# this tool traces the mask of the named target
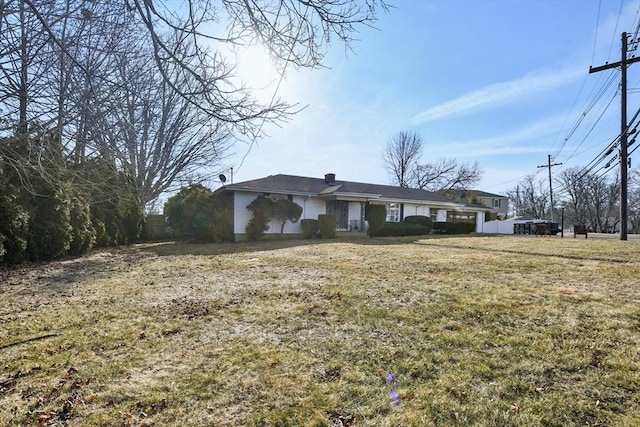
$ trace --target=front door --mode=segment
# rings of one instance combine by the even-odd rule
[[[326,210],[327,214],[332,214],[336,216],[336,230],[348,230],[348,201],[332,200],[334,201],[327,201],[326,206]]]

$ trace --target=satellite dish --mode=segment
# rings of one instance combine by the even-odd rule
[[[225,183],[227,179],[225,175],[224,174],[220,174],[219,177],[220,181],[224,184]]]

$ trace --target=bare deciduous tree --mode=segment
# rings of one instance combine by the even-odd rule
[[[260,43],[269,50],[283,73],[287,63],[299,67],[321,67],[326,46],[334,36],[348,46],[358,26],[373,24],[380,9],[388,8],[383,0],[280,0],[273,2],[237,0],[185,0],[180,3],[145,0],[106,0],[99,2],[80,0],[0,0],[0,113],[0,137],[9,138],[18,130],[25,135],[33,127],[33,138],[46,134],[55,136],[44,140],[61,144],[65,157],[61,158],[81,171],[83,163],[98,156],[111,163],[114,172],[128,174],[138,185],[141,200],[149,201],[187,175],[193,180],[199,180],[197,169],[214,165],[223,158],[227,144],[239,133],[253,138],[261,134],[264,123],[286,120],[297,108],[275,97],[268,103],[261,103],[234,77],[235,67],[225,54],[229,47]],[[21,171],[21,158],[3,146],[2,161]],[[42,168],[38,173],[44,177],[50,172]],[[31,137],[25,139],[27,149]]]
[[[454,159],[443,159],[433,163],[419,163],[423,148],[422,138],[414,132],[403,131],[396,134],[386,145],[382,157],[384,165],[390,174],[392,183],[401,187],[418,188],[433,191],[468,188],[478,183],[482,176],[483,172],[477,162],[473,164],[460,163]]]
[[[475,185],[480,181],[483,172],[478,163],[469,164],[465,163],[459,163],[454,159],[443,159],[435,163],[429,163],[416,166],[412,172],[412,177],[411,182],[418,188],[434,191],[470,188]]]
[[[569,223],[585,225],[591,230],[597,232],[613,232],[619,223],[619,178],[611,180],[604,176],[585,173],[581,167],[575,167],[561,172],[557,181],[566,198],[563,204],[565,208],[565,218]]]
[[[174,90],[174,86],[187,86],[192,76],[181,73],[177,65],[166,69],[164,78],[140,56],[131,56],[125,61],[120,61],[117,66],[119,86],[114,91],[102,124],[101,133],[109,137],[105,139],[107,152],[129,176],[135,177],[139,196],[144,205],[150,203],[166,191],[185,184],[187,180],[200,182],[207,178],[224,156],[229,144],[230,126],[193,107],[190,102]],[[189,50],[174,53],[183,62],[188,62]]]
[[[325,48],[334,35],[348,46],[358,25],[370,25],[376,20],[377,12],[388,7],[383,0],[281,0],[273,2],[264,2],[241,0],[186,0],[180,3],[145,0],[103,0],[102,5],[113,10],[119,10],[121,15],[129,15],[136,23],[135,31],[146,39],[152,47],[149,58],[168,84],[194,107],[199,108],[218,120],[232,124],[237,131],[254,135],[260,132],[262,120],[276,121],[285,118],[294,111],[293,106],[277,100],[267,105],[260,104],[244,88],[238,87],[230,78],[234,64],[228,64],[221,52],[226,46],[262,43],[283,68],[287,62],[299,67],[321,67]],[[82,0],[53,1],[31,0],[4,0],[0,9],[1,18],[15,13],[15,5],[23,6],[36,21],[45,35],[72,61],[79,62],[61,37],[57,24],[63,14],[57,13],[72,1],[72,12],[80,19],[90,20],[94,19],[92,9]],[[172,81],[171,70],[177,63],[189,86],[176,86]],[[191,46],[190,60],[186,62],[176,52],[176,46]]]
[[[392,182],[401,187],[409,187],[412,171],[416,168],[418,160],[422,153],[422,138],[414,132],[406,131],[401,131],[393,136],[391,140],[386,144],[383,154],[383,161],[392,178]]]
[[[536,175],[532,174],[525,177],[519,184],[516,189],[511,190],[507,192],[510,200],[509,204],[516,210],[515,215],[529,217],[536,219],[541,219],[545,218],[548,212],[549,202],[548,185],[544,179],[536,180]]]

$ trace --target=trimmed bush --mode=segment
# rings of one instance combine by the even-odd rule
[[[229,195],[224,193],[214,193],[209,189],[199,184],[195,184],[182,190],[168,200],[164,207],[164,215],[168,218],[168,222],[175,236],[181,238],[190,238],[200,242],[212,242],[233,240],[233,234],[231,218],[232,214],[232,201]]]
[[[96,231],[92,224],[90,209],[90,205],[86,199],[77,193],[71,200],[70,211],[70,221],[72,229],[71,234],[71,240],[69,250],[69,255],[80,255],[86,253],[92,248],[96,241]]]
[[[24,262],[27,256],[26,250],[27,246],[28,234],[29,214],[18,202],[15,194],[9,194],[5,195],[0,195],[0,236],[0,240],[4,240],[3,245],[4,254],[0,249],[0,261],[6,264],[18,264]]]
[[[336,215],[332,214],[319,214],[318,217],[318,223],[320,235],[321,238],[336,238]]]
[[[28,260],[35,261],[51,260],[67,255],[72,237],[72,231],[70,211],[71,199],[69,193],[64,191],[62,187],[57,189],[52,185],[43,181],[43,185],[38,188],[39,194],[33,195],[28,202],[30,207],[29,218],[29,227],[27,249]]]
[[[369,226],[368,232],[369,236],[377,236],[380,230],[384,226],[386,219],[387,213],[385,205],[373,204],[367,204],[365,211],[365,218],[368,222]]]
[[[294,223],[298,222],[302,214],[303,208],[299,205],[292,201],[287,198],[285,199],[276,199],[273,206],[272,216],[281,222],[281,226],[280,233],[283,234],[285,225],[287,221]]]
[[[319,221],[315,219],[301,219],[301,226],[303,233],[304,239],[312,239],[316,237],[318,233],[319,229]]]
[[[252,201],[246,208],[254,214],[245,228],[247,239],[251,241],[256,241],[261,239],[266,231],[270,228],[269,223],[272,217],[275,202],[272,198],[266,197],[261,195]]]
[[[469,234],[475,231],[475,224],[467,223],[461,223],[439,222],[435,222],[433,226],[432,234]]]
[[[404,223],[418,224],[428,228],[429,232],[433,229],[433,222],[431,218],[427,216],[417,215],[413,215],[415,216],[408,216],[404,218]]]
[[[430,228],[420,224],[403,222],[399,223],[393,222],[386,222],[383,227],[379,231],[377,235],[382,237],[391,236],[412,236],[425,235],[429,234],[431,230]]]

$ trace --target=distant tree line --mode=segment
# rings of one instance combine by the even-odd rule
[[[561,210],[564,214],[565,227],[575,224],[584,225],[593,232],[613,233],[619,231],[620,221],[620,184],[618,175],[602,175],[584,172],[582,167],[574,167],[560,172],[553,182],[553,187],[555,203],[555,220],[560,223]],[[549,181],[545,178],[536,179],[536,175],[528,175],[516,187],[506,193],[509,197],[513,216],[540,219],[550,219],[550,212]],[[629,233],[640,233],[640,172],[635,170],[630,173],[630,182],[628,198]]]

